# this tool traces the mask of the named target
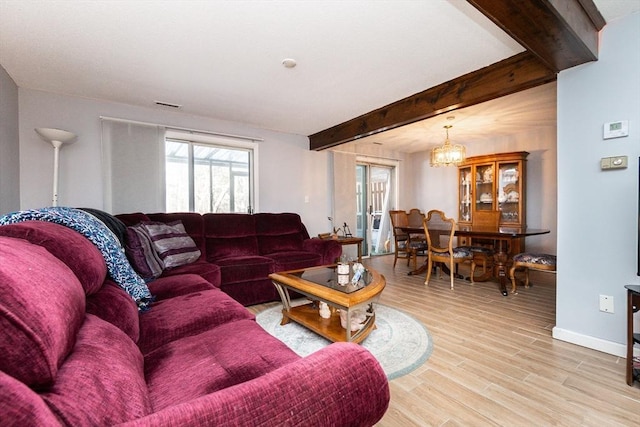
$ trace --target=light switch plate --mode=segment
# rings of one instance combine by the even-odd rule
[[[609,157],[601,158],[600,166],[602,170],[628,168],[628,156],[615,156],[613,157]]]

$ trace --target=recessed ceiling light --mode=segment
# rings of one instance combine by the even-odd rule
[[[282,63],[286,68],[294,68],[297,64],[296,60],[295,59],[287,58],[283,60]]]

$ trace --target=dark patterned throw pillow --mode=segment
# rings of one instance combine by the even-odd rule
[[[165,268],[172,268],[191,263],[199,259],[201,255],[200,251],[193,240],[186,232],[182,221],[179,220],[167,223],[157,222],[142,222],[142,224],[151,238],[154,248],[162,260]]]

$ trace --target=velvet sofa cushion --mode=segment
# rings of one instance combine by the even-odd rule
[[[107,268],[103,257],[95,245],[81,234],[70,228],[52,222],[40,221],[26,221],[18,223],[0,226],[0,235],[25,239],[32,243],[43,247],[69,267],[85,289],[86,294],[90,295],[98,290],[102,285],[107,273]]]
[[[174,268],[194,262],[200,258],[202,254],[191,237],[187,233],[181,220],[166,223],[154,221],[146,221],[141,223],[151,239],[153,246],[161,259],[165,269]]]
[[[243,256],[254,256],[258,255],[258,243],[255,226],[255,215],[241,214],[225,214],[209,213],[203,215],[206,244],[206,260],[217,264],[219,259]]]
[[[279,301],[281,300],[277,291],[271,280],[267,277],[255,279],[248,281],[229,283],[223,283],[220,289],[244,306],[249,306],[272,301]],[[292,294],[291,292],[292,298],[295,298],[293,291]]]
[[[127,334],[132,341],[137,342],[140,336],[139,317],[139,313],[135,301],[121,288],[116,283],[109,279],[104,284],[97,293],[89,296],[86,300],[86,311],[114,325]]]
[[[160,410],[168,406],[175,405],[254,379],[301,358],[284,344],[264,331],[255,321],[246,319],[223,324],[199,335],[177,340],[155,350],[145,356],[145,376],[148,382],[150,396],[155,410]]]
[[[88,313],[85,321],[77,336],[77,341],[73,351],[61,366],[55,383],[42,394],[44,400],[62,419],[65,424],[71,426],[96,426],[113,425],[129,420],[139,418],[151,413],[152,408],[144,376],[142,355],[133,341],[116,327]]]
[[[301,251],[303,246],[303,240],[309,237],[303,225],[299,215],[291,213],[261,213],[254,215],[256,219],[256,234],[258,239],[259,253],[262,255],[288,251]]]
[[[274,271],[273,267],[274,261],[270,258],[259,256],[239,256],[220,259],[215,263],[220,267],[221,273],[221,282],[225,284],[248,281],[265,278]]]
[[[322,265],[323,258],[320,254],[311,252],[299,251],[290,251],[288,252],[279,252],[265,255],[274,260],[274,272],[292,270]]]
[[[138,224],[143,221],[150,221],[150,217],[146,214],[139,212],[134,213],[118,214],[114,216],[121,221],[127,226],[133,226]]]
[[[82,286],[74,274],[65,264],[42,247],[30,243],[24,240],[0,236],[0,342],[2,346],[0,357],[0,369],[8,374],[30,386],[44,386],[52,383],[55,379],[60,365],[73,347],[76,335],[84,319],[85,313],[85,296]]]
[[[0,423],[5,427],[46,426],[62,426],[59,420],[53,413],[44,401],[40,395],[23,383],[1,371],[0,372]]]
[[[221,284],[221,271],[219,266],[203,260],[198,260],[198,261],[188,264],[170,269],[164,270],[161,278],[175,276],[181,276],[185,274],[195,274],[200,276],[207,281],[213,286],[219,288]],[[152,288],[151,284],[148,285]]]
[[[199,275],[183,273],[183,274],[162,277],[148,284],[152,293],[155,297],[157,301],[173,298],[178,296],[185,295],[192,293],[215,289],[215,287],[209,282]]]
[[[144,355],[163,345],[181,338],[198,334],[222,324],[244,319],[252,319],[256,317],[239,303],[223,292],[217,289],[190,293],[154,303],[151,310],[140,315],[140,338],[138,345]]]

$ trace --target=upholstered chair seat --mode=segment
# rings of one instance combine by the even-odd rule
[[[516,269],[521,268],[525,270],[525,288],[530,287],[529,274],[529,269],[532,269],[541,271],[556,272],[557,257],[554,255],[543,253],[519,253],[513,257],[513,264],[510,270],[509,275],[512,285],[512,289],[511,293],[515,294],[517,285],[516,283],[515,274]]]

